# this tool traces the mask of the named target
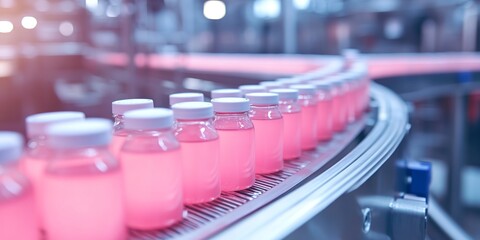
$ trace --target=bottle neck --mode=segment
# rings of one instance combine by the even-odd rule
[[[29,139],[27,145],[27,149],[34,149],[44,147],[48,146],[47,145],[47,139],[45,135],[36,135],[38,136],[34,136]]]
[[[224,112],[215,112],[215,117],[241,117],[248,116],[248,111],[246,112],[226,112],[228,113]]]
[[[301,110],[301,108],[298,102],[298,100],[292,99],[281,99],[279,102],[279,110],[283,113],[293,113],[300,112]]]

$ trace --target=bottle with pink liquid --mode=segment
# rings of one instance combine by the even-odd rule
[[[332,85],[326,81],[316,80],[309,83],[313,85],[317,88],[317,138],[318,141],[326,141],[330,140],[333,136],[333,128],[332,124],[333,120],[333,112],[332,89]]]
[[[125,130],[128,136],[121,150],[119,155],[122,166],[125,190],[126,220],[128,226],[137,229],[156,229],[170,226],[182,220],[183,209],[182,170],[180,144],[176,139],[172,128],[173,124],[173,113],[170,109],[155,108],[129,111],[124,114],[124,122]]]
[[[291,85],[290,88],[295,89],[299,91],[299,99],[298,101],[301,107],[301,111],[302,115],[301,122],[302,129],[301,136],[301,146],[302,150],[310,150],[316,148],[317,144],[317,104],[316,87],[312,85],[306,84],[300,84],[296,85]]]
[[[246,98],[250,100],[251,108],[249,115],[254,125],[255,131],[255,171],[259,174],[264,174],[277,172],[283,169],[283,132],[284,126],[283,118],[278,106],[279,100],[278,94],[272,93],[252,93],[246,94]]]
[[[242,93],[241,90],[237,89],[217,89],[211,91],[211,99],[221,98],[232,97],[242,97]]]
[[[282,114],[283,119],[284,123],[283,134],[283,159],[288,160],[299,158],[301,155],[301,141],[302,119],[301,108],[298,102],[298,90],[294,89],[274,89],[269,92],[275,93],[279,95],[279,108]]]
[[[0,131],[0,239],[31,240],[35,240],[40,239],[39,228],[35,214],[35,205],[33,191],[27,177],[20,172],[17,165],[21,157],[23,149],[23,139],[20,134],[12,132]]]
[[[181,146],[182,158],[182,165],[184,197],[185,204],[194,204],[212,201],[220,196],[221,189],[220,184],[220,170],[219,159],[220,153],[219,136],[213,125],[213,107],[211,103],[203,102],[183,102],[172,105],[172,109],[176,120],[175,134]]]
[[[346,99],[344,84],[341,76],[336,75],[323,80],[332,85],[332,108],[333,120],[332,125],[334,131],[339,132],[345,130],[347,122],[347,114],[348,112],[346,106]]]
[[[153,99],[125,99],[123,100],[119,100],[112,102],[112,111],[114,119],[113,133],[113,137],[110,146],[110,150],[113,155],[117,156],[126,138],[126,134],[124,130],[123,116],[125,112],[133,110],[142,109],[149,109],[154,107]]]
[[[26,153],[21,163],[21,167],[24,172],[31,181],[35,198],[35,202],[39,226],[42,227],[42,214],[40,211],[42,207],[41,200],[42,191],[40,182],[48,160],[52,157],[48,155],[51,153],[47,146],[45,133],[48,126],[55,123],[85,119],[85,114],[81,112],[50,112],[46,113],[41,113],[28,116],[25,120],[27,127],[28,144],[27,145]]]
[[[169,97],[169,102],[170,106],[172,106],[177,103],[186,102],[203,102],[204,100],[204,95],[201,93],[190,92],[186,92],[184,93],[180,93],[170,94]]]
[[[253,124],[248,115],[250,109],[249,100],[244,98],[217,98],[212,100],[212,102],[215,114],[214,125],[219,135],[220,147],[220,165],[221,187],[222,191],[235,191],[249,188],[255,181],[255,132]]]
[[[47,129],[47,146],[52,149],[53,158],[49,161],[42,180],[44,224],[48,240],[78,240],[91,239],[114,240],[126,239],[126,234],[123,197],[123,182],[119,163],[108,150],[111,139],[112,125],[111,121],[104,119],[87,119],[83,121],[74,121],[54,124]]]

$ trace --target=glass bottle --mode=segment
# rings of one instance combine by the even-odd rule
[[[310,84],[316,86],[317,90],[317,140],[322,141],[326,141],[330,140],[333,136],[333,128],[332,124],[333,120],[333,112],[332,89],[332,85],[326,81],[319,80],[310,82]]]
[[[127,138],[121,150],[119,155],[122,166],[125,190],[126,220],[128,226],[137,229],[156,229],[170,226],[182,220],[183,209],[182,170],[180,144],[176,139],[172,128],[173,124],[173,112],[168,109],[155,108],[129,111],[124,114],[124,122]]]
[[[117,156],[126,138],[126,134],[124,130],[123,114],[128,111],[140,109],[146,109],[153,108],[154,104],[152,99],[126,99],[122,100],[119,100],[112,102],[112,112],[114,120],[113,131],[113,136],[112,141],[110,145],[110,150],[113,155]]]
[[[213,107],[211,103],[203,102],[183,102],[172,105],[172,108],[176,122],[175,131],[175,135],[181,145],[182,159],[182,171],[184,178],[184,202],[187,204],[194,204],[212,201],[218,197],[221,191],[220,184],[220,173],[219,158],[220,150],[218,134],[213,125]]]
[[[297,85],[291,85],[290,87],[299,91],[299,98],[298,102],[301,107],[302,118],[301,119],[302,130],[301,135],[301,144],[302,150],[310,150],[316,148],[317,144],[317,104],[316,87],[312,85],[306,84],[301,84]]]
[[[36,209],[39,224],[42,229],[42,217],[41,208],[42,191],[40,182],[49,159],[51,158],[49,150],[46,143],[46,131],[47,127],[53,124],[67,121],[82,120],[85,118],[85,114],[81,112],[75,112],[63,111],[61,112],[53,112],[41,113],[28,116],[25,121],[27,130],[28,141],[25,155],[21,164],[21,168],[30,180],[32,185],[35,197]]]
[[[108,150],[111,139],[112,129],[111,121],[104,119],[87,119],[79,121],[54,124],[47,129],[47,143],[52,152],[52,160],[48,163],[42,183],[43,197],[44,224],[48,240],[65,240],[103,239],[108,240],[126,239],[126,232],[124,215],[123,190],[121,171],[119,163]]]
[[[279,100],[278,94],[272,93],[252,93],[246,94],[246,98],[250,100],[251,109],[249,115],[254,125],[255,131],[255,171],[259,174],[264,174],[276,172],[283,169],[283,118],[278,106]]]
[[[250,109],[249,100],[244,98],[217,98],[212,100],[215,115],[214,124],[219,136],[220,146],[220,165],[221,187],[223,191],[235,191],[249,188],[255,181],[255,132],[253,124],[248,115]]]
[[[18,163],[21,157],[23,148],[23,139],[20,134],[13,132],[1,131],[0,134],[0,239],[31,240],[40,239],[39,228],[35,214],[35,206],[34,195],[32,187],[26,176],[18,170]]]
[[[279,108],[281,112],[284,121],[283,148],[283,158],[287,160],[299,158],[301,155],[301,141],[302,119],[301,108],[298,102],[298,90],[294,89],[275,89],[270,91],[279,95]]]

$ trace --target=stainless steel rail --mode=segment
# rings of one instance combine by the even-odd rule
[[[378,104],[378,110],[375,117],[376,123],[365,139],[344,157],[340,159],[336,158],[358,135],[365,127],[367,117],[349,126],[346,131],[335,136],[333,140],[327,143],[319,145],[316,150],[304,153],[300,159],[287,162],[284,170],[278,173],[265,175],[258,175],[256,183],[249,189],[242,191],[222,194],[220,198],[214,202],[187,207],[184,221],[173,227],[163,230],[146,232],[142,231],[131,231],[131,239],[200,239],[212,237],[220,239],[249,239],[253,237],[263,239],[274,239],[283,237],[316,214],[321,211],[342,194],[359,186],[375,172],[390,156],[403,138],[408,125],[406,106],[395,94],[383,87],[373,85],[371,94]],[[309,176],[314,179],[305,181]]]

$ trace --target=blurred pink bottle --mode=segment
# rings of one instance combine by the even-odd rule
[[[20,134],[12,132],[0,131],[0,239],[29,240],[35,240],[40,239],[39,228],[35,214],[35,206],[33,190],[26,176],[18,170],[17,165],[22,154],[23,146],[23,139]]]
[[[249,188],[255,181],[255,133],[253,124],[248,115],[250,109],[249,100],[244,98],[217,98],[212,100],[212,102],[215,114],[214,125],[219,135],[220,147],[220,164],[221,186],[222,191],[235,191]]]
[[[127,135],[124,130],[123,116],[125,112],[133,110],[142,109],[149,109],[154,107],[153,99],[125,99],[123,100],[119,100],[112,102],[112,112],[114,119],[113,136],[112,141],[110,145],[110,151],[113,155],[117,157],[122,146],[123,145]]]
[[[126,239],[126,234],[123,197],[123,182],[119,163],[108,150],[111,139],[112,122],[104,119],[86,119],[86,120],[54,124],[47,129],[47,143],[54,157],[48,164],[42,181],[44,224],[48,240],[75,240],[94,239],[111,240]]]
[[[283,144],[283,159],[288,160],[299,158],[301,155],[301,139],[302,121],[301,108],[298,102],[298,90],[294,89],[275,89],[270,91],[279,95],[279,109],[282,115],[284,121]]]
[[[333,112],[332,89],[332,85],[325,81],[312,81],[311,84],[317,87],[317,92],[317,141],[327,141],[333,138],[333,128],[332,124],[333,120]]]
[[[279,98],[277,93],[250,93],[245,96],[250,100],[251,108],[249,115],[255,127],[255,169],[256,173],[261,174],[271,173],[279,171],[283,169],[283,119],[278,107]]]
[[[154,108],[129,111],[124,114],[124,127],[128,136],[119,154],[123,172],[125,190],[126,218],[127,225],[132,228],[141,229],[155,229],[170,226],[182,220],[183,209],[182,170],[180,144],[176,139],[172,128],[173,124],[173,114],[171,110],[167,109]]]
[[[268,92],[269,91],[275,89],[284,88],[282,83],[281,82],[273,81],[262,81],[264,82],[260,82],[259,85],[264,86]]]
[[[332,84],[332,105],[333,111],[332,109],[333,117],[333,130],[339,132],[343,131],[346,127],[347,121],[348,111],[346,107],[346,99],[344,83],[342,79],[343,77],[339,75],[336,75],[326,79],[325,81]]]
[[[182,166],[184,193],[184,202],[188,204],[194,204],[212,201],[218,197],[221,191],[220,184],[220,171],[219,160],[220,150],[218,133],[213,126],[213,108],[211,103],[201,102],[183,102],[172,105],[172,107],[176,121],[176,125],[175,134],[181,145],[182,159]]]
[[[47,113],[42,113],[29,116],[26,119],[26,125],[28,138],[29,138],[25,155],[21,164],[22,169],[30,180],[32,185],[35,197],[36,211],[40,228],[42,228],[42,213],[40,212],[42,207],[41,201],[42,197],[42,191],[40,182],[45,170],[48,160],[52,158],[48,154],[52,152],[46,147],[46,130],[51,124],[68,121],[81,120],[85,118],[84,112],[49,112]]]
[[[298,85],[292,85],[289,87],[299,91],[299,104],[301,107],[302,118],[301,124],[302,128],[301,137],[301,146],[302,150],[310,150],[316,148],[317,144],[317,104],[316,87],[312,85],[306,84],[300,84]]]

